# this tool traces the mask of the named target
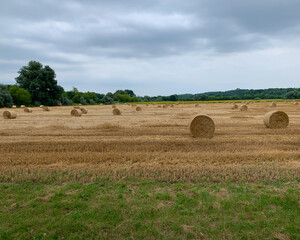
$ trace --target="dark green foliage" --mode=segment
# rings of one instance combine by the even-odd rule
[[[106,95],[104,94],[95,93],[96,97],[100,100],[104,98],[103,97]]]
[[[57,85],[57,81],[55,80],[56,76],[55,71],[48,66],[43,67],[41,63],[34,61],[30,61],[27,66],[23,66],[18,73],[19,75],[16,80],[20,87],[26,89],[31,95],[33,103],[39,103],[45,105],[56,105],[61,96],[63,92],[63,88],[61,86]]]
[[[82,96],[81,98],[80,96],[80,101],[79,102],[83,105],[87,104],[87,103],[86,99]]]
[[[207,101],[209,99],[208,95],[205,94],[201,94],[199,98],[201,101]]]
[[[80,92],[76,89],[78,88],[73,88],[73,90],[72,91],[68,91],[64,93],[64,97],[65,96],[69,99],[74,103],[78,103],[85,104],[89,103],[90,104],[99,103],[100,101],[98,97],[97,99],[96,93],[92,92],[85,92],[87,93]]]
[[[170,101],[178,101],[178,95],[176,94],[170,96]]]
[[[25,89],[18,87],[20,86],[14,85],[9,88],[9,92],[13,99],[14,104],[19,105],[29,105],[31,102],[31,96],[29,92]]]
[[[299,99],[300,98],[300,94],[299,91],[293,90],[295,91],[290,91],[286,94],[285,98],[288,99]]]
[[[12,107],[13,104],[13,100],[7,88],[7,86],[0,84],[0,107]]]
[[[113,98],[110,97],[106,95],[106,96],[103,97],[102,102],[102,103],[107,104],[113,104],[114,102]]]
[[[66,106],[71,105],[72,105],[72,100],[68,99],[65,93],[64,93],[60,99],[61,104]]]
[[[180,101],[194,101],[192,100],[198,101],[197,98],[201,101],[227,100],[235,100],[258,99],[285,99],[283,98],[292,99],[300,98],[300,89],[294,88],[281,88],[259,89],[242,89],[236,88],[238,89],[227,91],[212,92],[208,92],[201,94],[184,94],[178,95]]]
[[[132,90],[126,89],[124,90],[118,90],[113,94],[114,96],[117,95],[129,95],[131,97],[135,97],[136,96],[134,92]]]

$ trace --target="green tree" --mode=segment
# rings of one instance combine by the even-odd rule
[[[136,96],[134,92],[132,90],[126,89],[124,90],[124,94],[126,94],[130,96],[131,97],[135,97]]]
[[[97,97],[95,93],[93,92],[89,92],[89,91],[85,93],[84,92],[83,97],[87,100],[85,101],[90,102],[90,100],[96,101],[97,99]]]
[[[113,98],[110,97],[106,95],[102,98],[102,102],[105,104],[113,104],[114,102]]]
[[[151,97],[147,95],[146,94],[143,98],[144,101],[147,102],[151,101]]]
[[[207,101],[209,98],[209,96],[205,94],[201,94],[200,97],[199,97],[201,101]]]
[[[288,99],[299,99],[300,97],[300,95],[298,91],[294,90],[295,91],[290,91],[286,94],[285,98]]]
[[[13,99],[14,104],[19,105],[27,105],[31,103],[31,96],[29,92],[25,89],[18,87],[20,86],[14,85],[9,88],[9,92]]]
[[[0,84],[0,107],[12,107],[13,104],[13,100],[7,88],[7,86]]]
[[[114,96],[114,101],[123,102],[123,103],[128,102],[132,102],[132,99],[129,95],[125,94],[118,94]]]
[[[199,101],[200,99],[199,95],[195,95],[193,98],[194,101]]]
[[[53,69],[48,66],[43,67],[43,65],[36,61],[29,61],[28,66],[24,66],[18,71],[19,75],[16,80],[20,87],[26,89],[31,94],[32,100],[36,105],[40,104],[47,105],[56,105],[61,96],[64,91],[62,87],[57,84],[56,75]]]
[[[176,94],[170,96],[170,101],[178,101],[178,95]]]
[[[111,98],[115,97],[113,96],[115,95],[110,92],[109,92],[104,96]]]

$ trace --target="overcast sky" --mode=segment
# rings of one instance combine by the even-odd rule
[[[120,89],[132,89],[137,95],[165,95],[185,93],[193,93],[240,88],[300,87],[300,0],[190,0],[186,1],[178,0],[43,0],[0,0],[0,83],[14,84],[20,68],[31,60],[35,60],[54,69],[57,76],[58,83],[68,90],[75,86],[81,91],[93,91],[103,93]]]

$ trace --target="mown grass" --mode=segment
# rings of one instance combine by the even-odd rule
[[[300,239],[300,182],[242,183],[225,182],[216,184],[212,183],[172,183],[153,181],[136,181],[132,180],[120,181],[113,181],[101,179],[88,184],[77,183],[79,182],[61,184],[55,183],[46,184],[29,182],[25,183],[0,183],[0,239],[161,239]]]

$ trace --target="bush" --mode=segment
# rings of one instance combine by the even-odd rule
[[[9,87],[9,92],[13,99],[14,104],[19,105],[29,105],[31,102],[31,97],[30,93],[26,90],[16,85]]]
[[[0,107],[12,107],[13,104],[13,100],[7,88],[7,86],[0,84]]]
[[[72,100],[71,100],[64,96],[62,96],[60,100],[62,105],[63,105],[67,106],[72,105]]]
[[[114,101],[111,97],[105,96],[104,96],[102,100],[103,103],[106,104],[113,104],[114,102]]]
[[[87,104],[87,102],[85,98],[84,97],[80,97],[80,103],[83,105]]]

